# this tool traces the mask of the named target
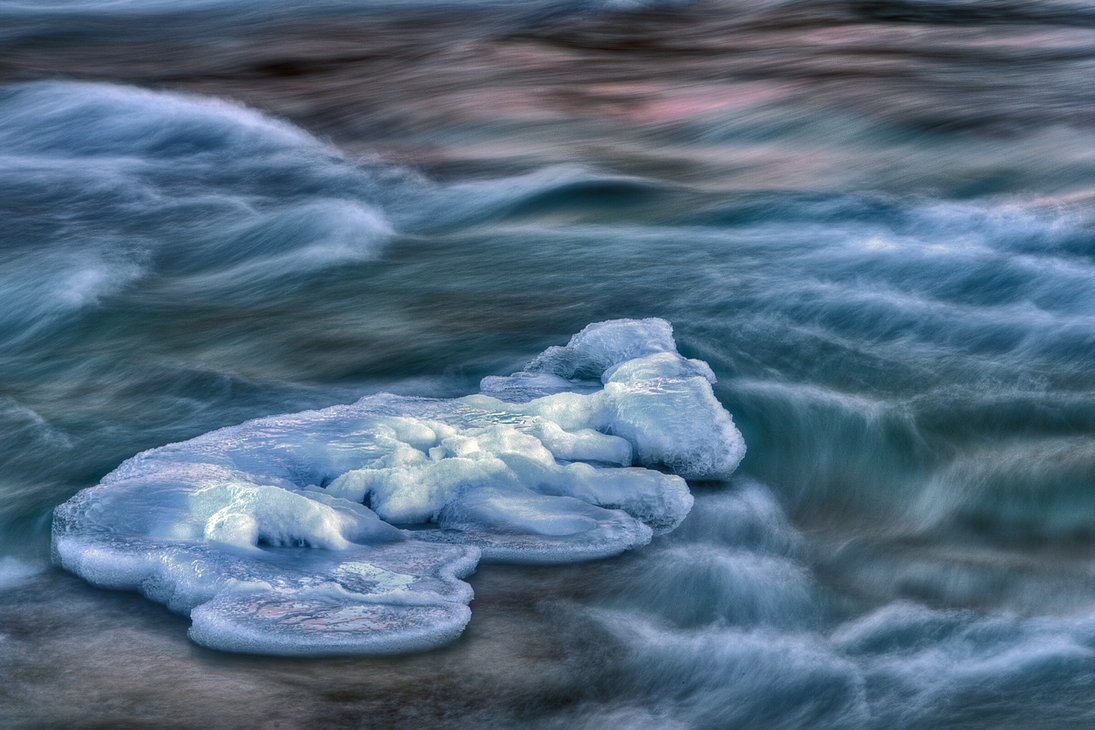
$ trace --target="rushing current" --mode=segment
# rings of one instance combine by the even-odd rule
[[[690,728],[1087,728],[1095,726],[1095,72],[1095,6],[1082,1],[914,0],[480,1],[0,0],[0,677],[0,727]]]

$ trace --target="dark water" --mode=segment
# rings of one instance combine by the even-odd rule
[[[0,725],[15,727],[958,727],[1089,728],[1095,721],[1095,242],[1095,7],[1081,3],[948,2],[319,4],[224,2],[4,3],[0,4],[0,661]],[[480,566],[471,624],[458,642],[438,651],[398,658],[293,660],[217,654],[187,642],[187,621],[134,594],[99,591],[48,565],[51,509],[140,451],[259,416],[345,402],[376,391],[448,396],[473,392],[482,376],[508,373],[592,321],[653,315],[672,321],[682,353],[708,361],[750,451],[730,484],[693,484],[696,508],[680,529],[618,559],[563,567]]]

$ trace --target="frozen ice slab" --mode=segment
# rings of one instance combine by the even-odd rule
[[[668,323],[660,320],[621,320],[590,325],[565,347],[550,348],[518,375],[485,380],[482,394],[455,399],[428,399],[379,394],[350,405],[259,419],[139,454],[54,511],[55,562],[102,587],[136,590],[192,618],[191,638],[204,645],[224,650],[281,654],[392,653],[436,647],[458,636],[469,619],[470,587],[461,581],[481,558],[518,563],[561,563],[607,557],[647,543],[653,534],[673,530],[687,515],[693,501],[683,477],[728,477],[744,453],[744,442],[710,388],[715,378],[706,364],[678,355]]]
[[[108,536],[65,536],[72,511],[63,512],[55,517],[55,560],[99,587],[137,591],[179,613],[191,615],[190,637],[199,644],[224,651],[286,655],[389,654],[426,650],[457,639],[470,619],[471,587],[459,579],[474,571],[480,555],[475,547],[435,545],[409,540],[342,551],[283,548],[252,554],[207,543]]]

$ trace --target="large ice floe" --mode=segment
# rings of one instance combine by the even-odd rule
[[[53,530],[54,561],[99,587],[134,590],[192,618],[191,639],[220,650],[289,655],[399,653],[436,647],[457,637],[470,619],[471,586],[462,581],[483,559],[519,563],[562,563],[607,557],[648,543],[653,534],[672,530],[687,516],[693,501],[684,478],[717,479],[730,476],[745,453],[745,443],[710,388],[715,378],[706,363],[681,357],[665,320],[615,320],[589,325],[564,347],[551,347],[514,376],[484,378],[480,394],[454,399],[431,399],[378,394],[349,405],[263,418],[142,453],[56,509]]]

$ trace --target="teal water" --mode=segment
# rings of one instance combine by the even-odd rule
[[[0,2],[0,220],[0,662],[10,680],[0,691],[0,718],[13,727],[197,726],[496,727],[1090,727],[1095,669],[1095,409],[1095,158],[1092,9],[1082,4],[804,2],[750,7],[720,3],[619,6],[326,7],[309,13],[228,3],[205,7],[76,4],[43,12]],[[719,378],[714,391],[743,433],[749,451],[731,482],[692,484],[697,506],[680,529],[618,559],[554,568],[483,565],[474,577],[473,621],[449,648],[404,658],[291,660],[217,654],[186,642],[186,621],[136,595],[99,591],[48,565],[52,509],[138,452],[261,416],[349,402],[375,391],[449,397],[474,392],[483,376],[509,373],[593,321],[657,316],[672,322],[682,354],[707,361]]]

